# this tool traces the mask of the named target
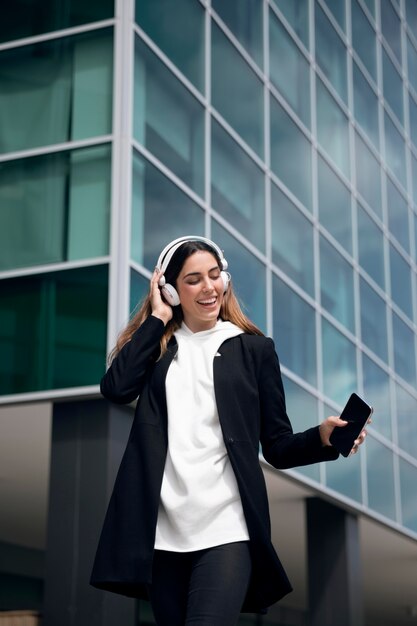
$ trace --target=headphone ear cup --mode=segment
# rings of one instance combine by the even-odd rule
[[[167,302],[170,306],[178,306],[180,303],[180,299],[178,294],[176,290],[173,286],[168,283],[167,283],[161,288],[161,292]]]
[[[222,270],[220,274],[223,282],[223,291],[226,292],[228,288],[231,278],[231,277],[230,273]]]

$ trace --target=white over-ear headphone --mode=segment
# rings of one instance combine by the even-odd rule
[[[164,274],[174,254],[179,247],[186,242],[201,241],[213,249],[219,257],[222,269],[220,275],[223,281],[224,293],[227,290],[231,276],[227,271],[228,265],[221,249],[212,241],[206,238],[199,236],[184,236],[170,242],[162,251],[157,261],[156,268]],[[172,306],[177,306],[181,303],[177,290],[170,284],[166,282],[163,274],[159,280],[159,285],[166,301]]]

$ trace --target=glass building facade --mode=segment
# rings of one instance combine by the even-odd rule
[[[238,294],[253,321],[275,341],[282,365],[288,408],[295,430],[304,429],[339,411],[352,391],[360,392],[376,410],[366,445],[352,461],[292,470],[290,476],[417,541],[417,0],[174,0],[164,0],[36,1],[15,0],[0,12],[0,392],[5,404],[53,398],[72,399],[95,392],[105,366],[105,356],[131,312],[148,289],[148,280],[160,251],[168,241],[187,233],[211,237],[225,252]]]

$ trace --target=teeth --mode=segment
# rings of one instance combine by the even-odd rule
[[[213,298],[209,300],[197,301],[201,304],[213,304],[216,300],[217,299]]]

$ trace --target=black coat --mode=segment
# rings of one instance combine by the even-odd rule
[[[266,460],[275,467],[282,469],[335,459],[339,456],[332,447],[322,447],[318,426],[294,435],[287,414],[279,364],[272,339],[257,335],[241,334],[225,341],[219,348],[220,355],[214,359],[214,384],[217,407],[225,444],[237,481],[250,538],[253,572],[243,610],[257,612],[276,602],[292,590],[291,586],[272,544],[266,487],[259,461],[259,441]],[[131,431],[108,508],[94,563],[91,582],[95,587],[138,598],[147,598],[147,587],[151,582],[152,564],[158,509],[168,443],[165,380],[168,368],[177,351],[176,340],[172,339],[165,355],[158,361],[159,342],[164,330],[163,322],[152,315],[140,327],[114,360],[101,382],[101,391],[106,398],[117,403],[130,403],[139,396]]]

